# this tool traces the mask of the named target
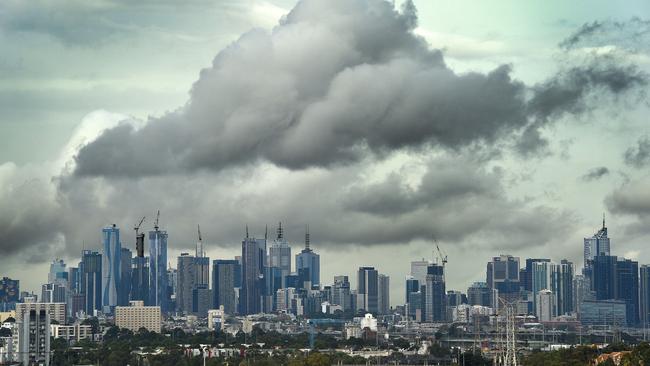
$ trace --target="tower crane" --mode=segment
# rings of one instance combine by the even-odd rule
[[[439,246],[439,244],[436,238],[434,237],[433,239],[435,244],[437,253],[442,263],[443,267],[445,266],[448,261],[448,257],[445,252],[444,255]]]
[[[139,230],[141,226],[145,219],[145,216],[143,216],[143,217],[139,222],[134,228],[134,229],[136,233],[136,238],[139,233]]]

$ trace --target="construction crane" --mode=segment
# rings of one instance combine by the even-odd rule
[[[159,228],[159,222],[160,210],[157,211],[156,219],[154,224],[154,228],[157,232]]]
[[[435,244],[438,255],[442,263],[443,267],[445,266],[448,261],[447,256],[445,253],[443,256],[443,252],[440,250],[438,242],[436,238],[434,237],[433,239]]]
[[[136,237],[139,233],[139,230],[141,226],[145,219],[145,216],[143,216],[143,217],[139,222],[134,228],[134,229],[136,233]]]

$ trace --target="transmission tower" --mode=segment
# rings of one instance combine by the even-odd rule
[[[516,343],[516,322],[515,324],[516,309],[515,304],[508,302],[501,298],[498,298],[502,305],[500,308],[499,314],[497,317],[497,333],[499,337],[498,342],[499,348],[494,360],[494,365],[505,366],[517,366]],[[502,315],[505,321],[505,325],[504,329],[499,326],[499,315]]]

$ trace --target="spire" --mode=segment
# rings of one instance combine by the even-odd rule
[[[305,250],[309,251],[310,249],[310,238],[309,229],[309,225],[306,225],[305,242]]]
[[[245,238],[248,239],[249,237],[249,231],[248,226],[246,223],[245,232]]]
[[[279,222],[279,225],[277,231],[277,239],[279,240],[283,239],[283,230],[281,222]]]
[[[605,219],[605,213],[603,213],[603,224],[602,228],[604,229],[606,228]]]
[[[268,224],[266,224],[265,227],[265,237],[264,235],[265,240],[268,240]]]

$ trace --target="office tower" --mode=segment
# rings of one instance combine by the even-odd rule
[[[82,287],[81,289],[84,296],[85,312],[90,316],[94,315],[96,310],[101,310],[102,306],[102,255],[96,252],[93,252],[89,250],[84,250],[82,254],[82,261],[80,264],[80,270],[82,275],[81,282]]]
[[[424,289],[425,304],[424,313],[426,322],[442,322],[446,320],[446,290],[444,272],[444,265],[432,264],[427,269],[427,274]]]
[[[421,305],[420,282],[411,275],[406,277],[405,290],[405,315],[415,319],[416,312],[419,308],[420,312],[422,308]]]
[[[196,270],[195,266],[196,264],[195,257],[191,256],[187,253],[182,253],[177,259],[178,284],[176,300],[176,310],[181,313],[190,313],[192,309],[192,292],[196,284]]]
[[[50,283],[42,285],[41,302],[46,303],[66,303],[66,287],[59,283]]]
[[[551,290],[551,261],[540,261],[538,262],[532,262],[531,271],[532,286],[533,302],[533,308],[536,309],[537,294],[543,290]]]
[[[650,265],[642,265],[640,268],[640,285],[639,292],[640,300],[639,298],[640,308],[639,313],[641,326],[645,329],[650,325]]]
[[[50,270],[48,274],[48,283],[58,283],[66,287],[69,279],[69,275],[64,260],[60,259],[55,259],[50,265]]]
[[[308,227],[305,236],[305,247],[301,252],[296,255],[296,271],[301,278],[304,287],[309,289],[313,286],[320,285],[320,256],[313,251],[310,247],[310,236]]]
[[[23,365],[44,365],[48,366],[50,363],[50,314],[45,310],[22,309],[19,316],[18,310],[17,313],[18,340],[20,350],[19,357]]]
[[[636,326],[639,322],[639,277],[638,262],[627,259],[619,258],[616,264],[616,275],[617,283],[616,290],[617,290],[615,299],[626,301],[626,312],[627,324],[630,326]]]
[[[547,289],[543,289],[536,293],[536,299],[535,303],[536,315],[540,322],[548,322],[552,320],[556,316],[555,299],[555,294],[551,291]]]
[[[420,284],[418,280],[416,279],[411,275],[407,276],[406,275],[405,288],[405,300],[407,304],[408,302],[408,297],[410,293],[414,292],[418,292],[420,289]]]
[[[176,309],[176,298],[178,294],[178,270],[170,267],[166,270],[167,282],[167,305],[168,311],[172,311],[172,310]]]
[[[491,307],[493,303],[493,292],[492,291],[485,282],[474,282],[467,290],[467,297],[469,305],[475,305],[486,306]]]
[[[502,255],[498,257],[493,257],[492,261],[487,263],[486,275],[488,287],[498,290],[499,297],[507,301],[513,301],[518,297],[520,284],[519,273],[520,268],[519,261],[520,263],[519,257],[514,257],[510,255]]]
[[[280,222],[277,231],[277,236],[273,243],[269,249],[269,261],[268,266],[278,268],[281,272],[282,287],[285,287],[285,277],[290,274],[292,270],[291,265],[291,248],[286,240],[284,236],[284,231]]]
[[[114,223],[111,227],[107,227],[102,230],[103,237],[102,270],[102,289],[103,311],[106,313],[113,313],[114,307],[118,305],[118,288],[121,283],[121,262],[120,258],[121,254],[121,246],[119,234],[119,230]]]
[[[463,295],[460,291],[448,290],[446,294],[446,301],[447,307],[454,307],[463,304]]]
[[[597,255],[591,261],[591,267],[593,271],[591,275],[591,287],[595,294],[596,300],[603,300],[616,299],[617,291],[616,266],[618,260],[616,256],[602,255]]]
[[[115,310],[115,323],[117,327],[128,329],[134,332],[138,332],[142,328],[144,328],[151,332],[161,333],[162,316],[160,306],[145,306],[142,301],[130,301],[130,306],[118,306]]]
[[[120,285],[118,288],[118,305],[123,306],[127,305],[131,298],[132,272],[132,263],[133,259],[131,250],[127,248],[121,248],[120,261]]]
[[[248,238],[248,230],[245,238],[242,242],[242,286],[240,294],[240,313],[244,315],[260,313],[263,310],[262,305],[262,299],[264,292],[264,267],[267,262],[266,255],[266,240],[262,239]]]
[[[212,307],[212,290],[210,289],[208,284],[197,284],[192,291],[192,305],[191,312],[199,317],[203,318],[207,317],[208,310]]]
[[[595,300],[595,296],[591,289],[591,284],[588,278],[581,274],[574,276],[574,281],[573,285],[574,291],[574,309],[579,316],[581,312],[580,307],[581,303],[586,300]]]
[[[573,264],[567,260],[563,260],[558,264],[551,264],[550,289],[553,293],[556,301],[555,306],[557,316],[568,314],[574,311],[574,290],[573,286],[574,268]]]
[[[81,273],[78,267],[69,267],[68,270],[68,288],[71,294],[79,294],[81,291]]]
[[[149,289],[150,299],[149,304],[153,306],[160,306],[163,313],[169,312],[169,286],[167,272],[167,241],[168,235],[166,231],[160,231],[157,219],[153,231],[149,231]]]
[[[227,314],[233,314],[237,313],[237,301],[235,287],[237,287],[237,279],[241,274],[241,264],[236,260],[213,260],[213,279],[212,283],[213,287],[213,305],[215,309],[223,306],[223,311]]]
[[[390,287],[389,283],[390,281],[390,277],[386,275],[380,274],[378,277],[378,310],[379,314],[390,314]]]
[[[378,271],[372,267],[360,267],[358,271],[357,302],[357,310],[363,309],[367,312],[376,313],[379,311],[378,305]]]
[[[583,326],[591,326],[596,325],[612,327],[614,328],[624,326],[626,323],[626,305],[625,301],[613,300],[584,300],[581,304],[580,321]]]
[[[341,306],[341,307],[344,312],[347,311],[352,310],[351,296],[350,289],[350,284],[348,276],[334,276],[334,284],[332,288],[332,304]]]
[[[264,281],[263,304],[262,312],[272,312],[275,310],[276,300],[276,291],[281,288],[283,288],[283,282],[287,281],[283,281],[282,272],[278,267],[268,267],[264,267]]]
[[[150,279],[149,266],[149,262],[148,258],[144,256],[144,241],[145,233],[139,233],[140,224],[136,228],[136,255],[132,260],[131,293],[130,300],[139,300],[143,301],[145,305],[150,305],[151,301],[151,297],[149,291]]]
[[[20,295],[19,280],[13,280],[7,277],[3,277],[0,281],[0,312],[4,312],[16,309],[15,308],[15,304],[20,300]]]
[[[603,224],[601,229],[596,232],[593,236],[588,238],[584,238],[584,262],[585,274],[589,274],[589,270],[591,267],[590,262],[597,256],[610,256],[610,238],[608,238],[608,234],[604,216],[603,217]]]
[[[521,287],[522,287],[527,291],[533,292],[533,288],[532,271],[533,263],[538,262],[550,262],[550,259],[544,258],[527,258],[525,262],[525,269],[521,273],[525,274],[525,277],[522,278],[520,274]]]
[[[410,274],[414,279],[418,281],[420,285],[424,285],[426,281],[427,269],[431,262],[423,259],[419,261],[411,261],[411,269]]]

